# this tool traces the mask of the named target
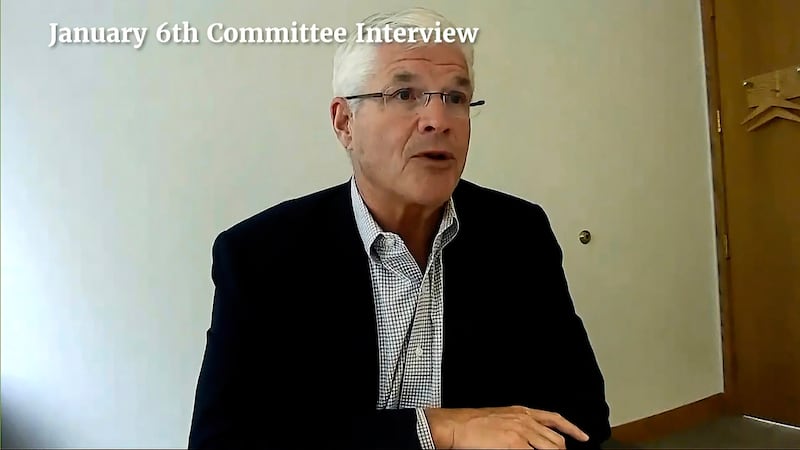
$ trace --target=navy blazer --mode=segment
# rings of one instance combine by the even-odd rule
[[[368,263],[352,211],[349,181],[318,192],[280,203],[222,232],[213,243],[211,275],[215,285],[212,315],[197,386],[188,448],[263,447],[419,448],[414,409],[375,410],[379,388],[379,366],[376,322]],[[442,362],[442,407],[448,408],[520,405],[559,413],[591,436],[588,444],[567,438],[568,448],[597,448],[610,436],[609,413],[602,376],[584,326],[574,308],[562,266],[562,252],[543,209],[535,204],[461,179],[452,197],[461,227],[456,237],[443,251],[444,283],[444,350]]]

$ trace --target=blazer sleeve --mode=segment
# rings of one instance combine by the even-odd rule
[[[210,327],[206,333],[206,345],[198,378],[188,444],[189,449],[232,447],[249,443],[255,436],[255,430],[251,428],[254,422],[248,418],[245,380],[247,368],[248,331],[243,322],[246,306],[237,281],[236,269],[227,245],[226,233],[221,233],[214,242],[212,250],[212,279],[215,285]]]
[[[306,404],[296,401],[291,387],[262,379],[267,376],[254,355],[265,353],[254,350],[257,330],[248,319],[250,295],[242,282],[246,261],[235,258],[227,235],[224,231],[214,242],[212,253],[212,278],[215,286],[210,327],[206,334],[206,344],[196,388],[194,405],[188,439],[188,449],[239,448],[254,445],[260,448],[308,448],[320,444],[324,447],[345,448],[382,448],[415,449],[421,448],[417,430],[417,418],[415,409],[354,411],[349,405],[325,405],[323,395],[319,404]],[[298,384],[314,390],[336,388],[299,380]],[[256,390],[267,390],[266,396],[254,395]]]
[[[544,291],[547,295],[554,343],[558,348],[554,363],[555,375],[562,385],[552,402],[554,409],[571,422],[575,424],[590,436],[589,442],[581,442],[565,435],[568,449],[600,449],[602,443],[609,439],[611,433],[609,419],[610,410],[605,397],[605,383],[584,324],[576,312],[563,267],[563,253],[544,210],[537,206],[539,216],[537,222],[542,224],[546,259],[542,263],[545,274],[543,278],[549,285]]]

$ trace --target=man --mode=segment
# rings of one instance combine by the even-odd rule
[[[351,40],[337,51],[334,63],[334,97],[330,107],[333,130],[352,161],[353,177],[342,184],[274,206],[220,234],[214,243],[212,273],[216,288],[207,345],[198,384],[188,447],[205,448],[256,445],[264,447],[421,448],[596,448],[610,436],[609,412],[604,393],[604,382],[581,320],[576,315],[562,268],[562,254],[546,216],[538,205],[462,180],[470,136],[470,111],[476,108],[471,48],[467,45],[358,44]],[[450,22],[432,11],[417,8],[368,18],[365,26],[426,27]]]

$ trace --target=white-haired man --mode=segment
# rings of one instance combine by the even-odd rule
[[[474,99],[473,50],[468,44],[357,43],[350,39],[335,54],[331,111],[332,129],[352,161],[353,176],[342,184],[276,205],[221,233],[214,242],[212,275],[216,286],[212,319],[198,385],[189,442],[190,449],[255,445],[265,447],[421,448],[597,448],[610,436],[609,411],[605,398],[604,381],[580,318],[575,312],[562,267],[562,253],[543,210],[533,203],[462,180],[469,145],[471,112],[483,103]],[[364,21],[366,26],[416,27],[451,26],[447,19],[428,9],[414,8],[395,13],[375,15]]]

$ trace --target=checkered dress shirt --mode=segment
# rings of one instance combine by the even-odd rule
[[[415,408],[417,416],[417,434],[424,449],[435,448],[423,408],[439,407],[441,400],[441,362],[443,347],[443,283],[442,250],[456,235],[459,227],[452,199],[447,203],[424,274],[399,235],[382,230],[366,207],[355,183],[355,179],[351,177],[351,190],[352,204],[358,228],[369,262],[379,339],[380,382],[377,409]]]

